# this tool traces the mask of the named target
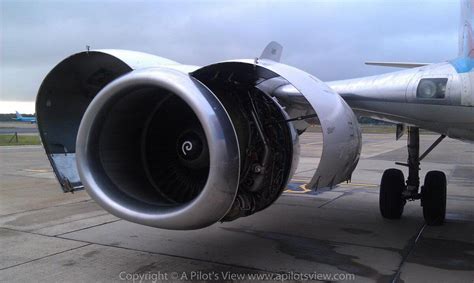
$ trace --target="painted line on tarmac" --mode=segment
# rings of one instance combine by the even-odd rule
[[[306,194],[314,192],[313,190],[307,188],[307,181],[293,180],[289,185],[288,183],[287,189],[283,192],[287,193],[294,194]],[[337,186],[350,187],[364,187],[377,188],[380,186],[377,184],[353,183],[342,183]]]
[[[287,193],[302,194],[303,194],[313,191],[309,189],[306,188],[307,184],[301,184],[303,185],[299,185],[298,188],[302,189],[300,190],[287,189],[283,192]]]

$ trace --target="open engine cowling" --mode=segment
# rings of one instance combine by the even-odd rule
[[[281,86],[288,85],[296,89],[309,113],[316,113],[323,128],[325,144],[319,167],[310,185],[315,188],[334,185],[349,178],[358,160],[360,149],[360,132],[354,115],[342,99],[314,77],[299,79],[308,74],[285,65],[272,62],[258,63],[246,60],[214,64],[203,68],[181,65],[173,61],[144,53],[116,50],[104,50],[79,53],[64,60],[53,69],[44,80],[37,97],[37,119],[42,141],[55,173],[65,192],[84,188],[105,209],[117,216],[140,224],[169,229],[195,229],[205,227],[219,221],[229,221],[261,211],[273,203],[284,190],[298,163],[299,147],[295,124],[287,121],[293,105],[284,99]],[[309,90],[314,93],[315,97],[304,96]]]

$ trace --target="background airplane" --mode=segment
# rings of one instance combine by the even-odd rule
[[[61,62],[47,75],[39,90],[36,103],[40,135],[47,154],[64,191],[73,191],[85,187],[92,198],[112,214],[136,223],[167,229],[198,229],[220,221],[229,221],[256,213],[268,207],[280,196],[294,172],[299,158],[298,136],[314,123],[322,126],[323,148],[318,167],[308,185],[310,189],[331,188],[344,181],[349,181],[359,159],[361,146],[361,134],[356,115],[366,116],[398,123],[397,137],[402,137],[404,128],[408,128],[408,162],[400,165],[410,168],[407,181],[399,169],[388,169],[383,174],[380,189],[380,208],[383,218],[401,218],[405,202],[412,200],[421,200],[425,221],[431,225],[443,224],[446,208],[446,175],[439,171],[428,172],[422,187],[419,180],[420,162],[445,136],[470,141],[474,140],[474,109],[472,59],[472,1],[463,3],[463,17],[459,58],[438,64],[387,62],[375,63],[412,69],[376,76],[325,83],[308,73],[281,63],[282,46],[275,42],[270,43],[259,58],[219,62],[202,67],[181,64],[165,58],[139,52],[120,50],[90,50],[72,55]],[[419,146],[419,127],[440,133],[440,138],[421,155]]]
[[[13,118],[14,120],[22,122],[35,123],[36,123],[36,117],[23,117],[17,110],[16,112],[16,118]]]

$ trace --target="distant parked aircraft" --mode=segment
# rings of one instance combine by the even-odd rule
[[[22,122],[35,123],[36,123],[36,117],[23,117],[17,110],[16,112],[16,118],[13,118],[14,120]]]

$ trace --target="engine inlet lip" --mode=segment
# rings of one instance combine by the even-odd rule
[[[105,209],[115,215],[133,222],[155,227],[171,229],[197,229],[213,224],[222,218],[231,207],[236,195],[239,181],[240,170],[239,149],[235,130],[227,112],[211,91],[198,81],[187,74],[176,70],[165,68],[150,68],[133,71],[115,80],[101,90],[88,107],[80,124],[76,144],[76,156],[79,175],[89,195]],[[132,89],[144,86],[148,87],[153,86],[164,89],[183,99],[194,112],[202,125],[209,149],[209,158],[210,170],[206,184],[200,194],[190,202],[173,206],[162,206],[143,202],[133,198],[118,190],[115,186],[104,174],[97,157],[99,137],[98,133],[102,129],[104,119],[114,102],[124,96]]]

